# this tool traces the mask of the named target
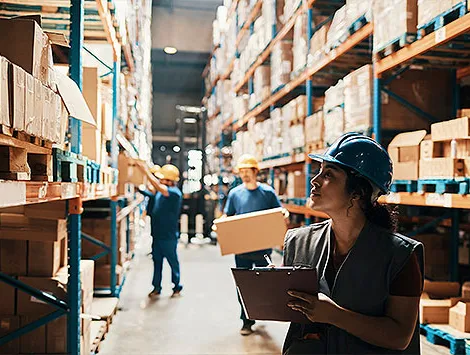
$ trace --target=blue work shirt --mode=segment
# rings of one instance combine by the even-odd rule
[[[151,218],[151,234],[154,239],[164,239],[166,240],[179,238],[179,221],[181,212],[182,198],[182,194],[178,187],[173,186],[168,188],[169,196],[166,197],[158,191],[155,195],[149,191],[138,191],[149,198],[148,207],[147,206],[148,214]]]
[[[239,215],[247,213],[281,207],[282,205],[273,188],[264,184],[259,184],[257,188],[253,190],[247,189],[244,184],[243,184],[236,187],[229,192],[227,202],[223,213],[228,216]],[[270,254],[273,249],[267,249],[254,252],[239,254],[243,257],[256,259],[261,257],[262,259],[263,254]]]

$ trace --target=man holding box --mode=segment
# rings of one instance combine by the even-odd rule
[[[151,232],[153,240],[152,247],[152,256],[154,264],[153,284],[153,288],[148,297],[159,296],[161,291],[163,260],[166,258],[171,268],[172,278],[172,282],[174,285],[172,297],[179,296],[182,289],[180,282],[180,267],[177,252],[179,233],[178,225],[181,212],[182,198],[182,194],[176,184],[179,180],[179,170],[175,165],[168,164],[154,170],[154,175],[142,162],[137,164],[146,174],[156,192],[152,192],[138,189],[143,195],[149,197],[148,213],[151,218]]]
[[[257,175],[259,171],[258,163],[255,157],[251,155],[245,154],[240,157],[237,164],[236,169],[243,183],[243,184],[236,187],[229,192],[227,201],[224,211],[224,217],[271,209],[281,207],[281,203],[274,190],[269,186],[257,182]],[[271,255],[273,249],[266,249],[235,255],[236,268],[266,267],[268,264],[264,257],[265,254]],[[249,335],[253,333],[252,327],[256,321],[247,319],[240,297],[238,295],[238,299],[241,307],[241,317],[243,325],[240,331],[240,335]]]

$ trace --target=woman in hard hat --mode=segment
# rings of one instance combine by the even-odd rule
[[[317,268],[319,278],[319,295],[312,295],[292,290],[288,293],[293,297],[288,305],[291,309],[303,313],[311,323],[306,325],[292,323],[285,340],[283,354],[420,354],[420,343],[418,317],[419,301],[423,284],[423,247],[421,243],[396,233],[396,218],[387,207],[378,203],[378,197],[389,192],[392,179],[392,162],[387,152],[371,138],[353,133],[342,135],[323,155],[310,155],[310,158],[321,163],[320,169],[311,182],[312,186],[310,200],[311,207],[330,216],[329,220],[306,227],[288,231],[285,241],[284,262],[286,266]]]
[[[154,271],[152,283],[153,288],[148,297],[159,296],[161,291],[163,260],[166,258],[171,268],[173,288],[173,293],[172,297],[178,296],[182,290],[182,286],[180,282],[180,267],[177,252],[177,247],[179,235],[178,223],[180,218],[182,201],[182,193],[176,185],[180,178],[180,174],[178,169],[175,165],[168,164],[158,169],[154,169],[154,176],[144,164],[139,164],[149,179],[156,192],[152,192],[144,190],[138,190],[144,195],[149,197],[148,212],[151,218],[151,233],[153,238],[152,247],[152,254],[154,265]]]
[[[224,211],[224,216],[230,216],[237,215],[274,208],[282,206],[273,188],[267,185],[257,182],[257,177],[259,170],[258,161],[253,155],[245,154],[238,159],[236,169],[243,183],[243,184],[236,187],[229,192]],[[266,254],[270,255],[273,249],[268,249],[235,255],[236,268],[251,268],[255,266],[268,266],[264,256]],[[241,319],[243,323],[240,333],[242,335],[249,335],[253,333],[252,327],[256,321],[248,319],[240,299],[238,298],[241,309]]]

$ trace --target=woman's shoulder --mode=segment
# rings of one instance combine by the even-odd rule
[[[286,234],[286,239],[285,237],[286,242],[307,238],[311,239],[312,237],[319,236],[324,229],[326,227],[330,224],[331,220],[325,220],[325,221],[317,223],[312,224],[308,226],[304,226],[297,228],[289,229]]]

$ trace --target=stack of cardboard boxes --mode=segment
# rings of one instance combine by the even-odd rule
[[[418,0],[417,5],[418,5],[417,12],[417,22],[418,28],[422,27],[428,24],[432,20],[436,17],[450,9],[456,5],[463,2],[460,0],[441,0],[437,1],[433,0]]]
[[[9,20],[0,18],[0,32],[4,34],[0,40],[0,108],[0,124],[6,127],[55,143],[62,143],[65,137],[65,131],[68,118],[67,111],[59,94],[56,74],[52,57],[52,45],[57,37],[55,34],[47,34],[40,28],[40,18],[36,21],[32,19],[19,18]]]
[[[300,73],[305,67],[307,63],[308,45],[307,32],[307,20],[308,18],[307,13],[302,13],[296,20],[294,26],[293,49],[293,71],[292,75],[295,76],[299,75]]]
[[[331,145],[337,138],[343,134],[344,130],[344,83],[341,79],[336,85],[329,88],[325,93],[324,116],[324,141],[326,146]]]
[[[283,40],[276,43],[272,49],[271,60],[271,90],[274,91],[280,87],[290,82],[290,75],[292,71],[293,59],[292,44],[292,40]]]
[[[288,173],[287,178],[287,198],[291,199],[296,198],[305,198],[306,194],[306,178],[305,174],[302,170],[293,171]]]
[[[254,82],[254,91],[250,98],[250,107],[252,108],[259,104],[268,99],[271,94],[270,77],[270,65],[262,65],[257,67],[254,73],[253,84]],[[228,104],[226,101],[224,105]]]
[[[34,205],[8,209],[5,213],[0,213],[0,271],[15,278],[32,287],[53,295],[65,302],[67,301],[67,279],[68,275],[67,260],[67,230],[65,208],[65,201],[43,205]],[[40,318],[56,310],[53,306],[49,305],[22,291],[14,288],[2,282],[0,286],[0,293],[2,297],[0,304],[0,336],[7,334]],[[67,318],[66,315],[0,347],[0,354],[67,354]],[[82,313],[91,314],[91,305],[93,298],[93,261],[83,261],[81,265],[82,289]],[[89,321],[82,320],[82,331],[83,353],[89,352],[90,341],[89,330]]]

